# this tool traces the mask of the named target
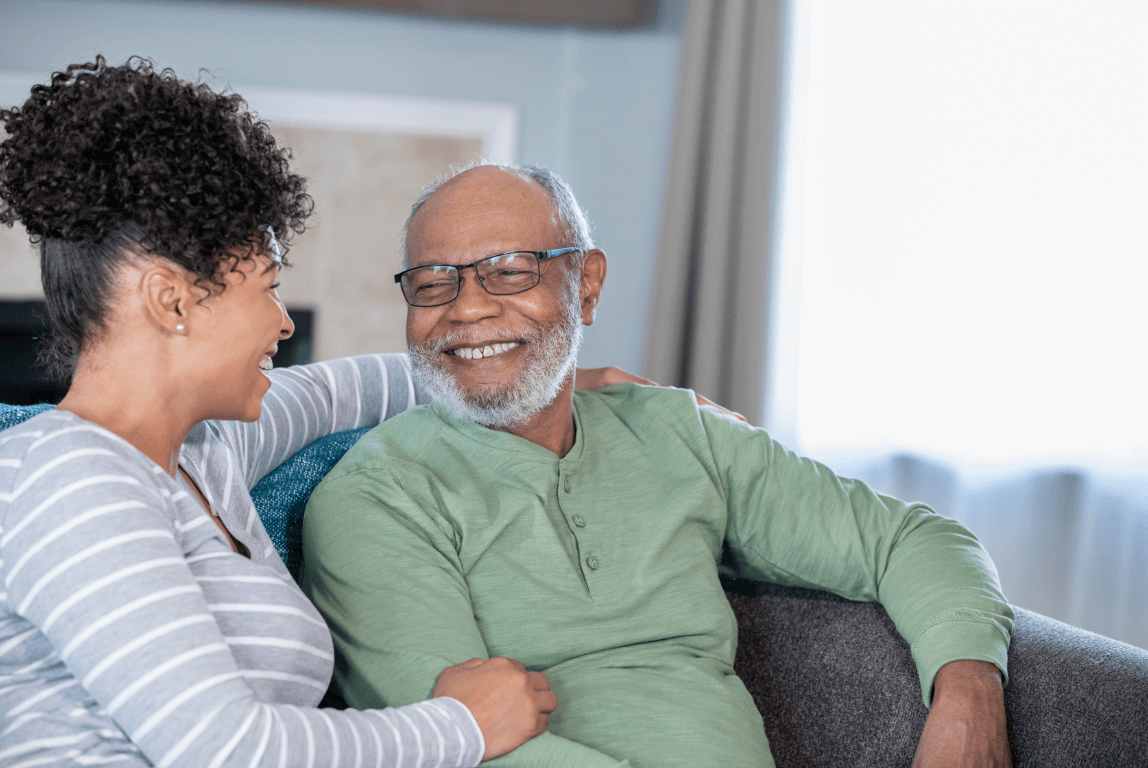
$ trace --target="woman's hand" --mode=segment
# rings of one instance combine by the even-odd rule
[[[615,384],[626,383],[632,383],[653,386],[658,386],[655,382],[636,376],[616,367],[608,366],[608,367],[584,369],[578,368],[575,373],[575,388],[582,390],[594,389]]]
[[[629,373],[616,367],[610,366],[602,368],[576,369],[575,376],[575,388],[581,390],[595,389],[606,386],[622,383],[632,383],[650,386],[661,386],[650,380]],[[712,406],[734,417],[743,422],[747,421],[744,416],[721,406],[695,393],[695,397],[698,404]]]
[[[550,691],[547,677],[541,673],[528,671],[520,662],[502,656],[486,660],[475,658],[444,669],[436,683],[431,697],[449,696],[463,703],[471,711],[485,738],[484,761],[504,755],[546,730],[549,724],[549,713],[557,708],[557,696]]]

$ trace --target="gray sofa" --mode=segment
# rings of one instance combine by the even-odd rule
[[[829,767],[886,768],[910,765],[926,714],[909,649],[880,605],[852,602],[828,593],[730,579],[724,583],[740,627],[735,666],[761,711],[776,763],[781,768]],[[1015,768],[1148,767],[1148,651],[1081,630],[1019,608],[1009,656],[1010,680],[1005,693],[1011,749]],[[265,525],[289,568],[296,574],[301,565],[300,525],[306,501],[317,483],[366,430],[353,430],[324,438],[303,449],[261,481],[251,492]],[[19,422],[42,409],[0,406],[0,429]]]
[[[828,593],[743,582],[727,582],[727,593],[739,621],[739,643],[735,666],[761,711],[777,765],[784,768],[910,766],[926,715],[910,650],[880,605],[847,601]],[[1148,652],[1062,623],[1019,607],[1009,654],[1009,681],[1005,694],[1010,744],[1015,768],[1088,768],[1104,766],[1148,766]]]

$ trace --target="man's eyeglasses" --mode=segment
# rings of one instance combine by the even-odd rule
[[[495,254],[465,265],[425,265],[406,270],[395,275],[395,282],[400,284],[405,298],[410,305],[420,307],[431,307],[450,303],[458,296],[461,284],[461,270],[473,267],[480,285],[489,293],[495,295],[508,295],[524,292],[538,285],[540,281],[539,262],[580,250],[570,247],[544,251],[520,251]]]

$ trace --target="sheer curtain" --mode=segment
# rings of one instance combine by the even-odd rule
[[[803,137],[804,151],[787,157],[782,226],[790,232],[779,258],[797,276],[774,283],[774,292],[798,305],[787,318],[797,352],[766,396],[778,423],[791,424],[800,450],[898,496],[922,499],[965,521],[985,543],[999,568],[1006,593],[1015,604],[1148,648],[1148,408],[1144,400],[1148,314],[1148,62],[1148,3],[1105,0],[1083,3],[959,0],[868,0],[864,4],[796,0],[792,17],[795,56],[790,134]]]
[[[923,501],[944,514],[958,518],[974,531],[993,557],[1009,602],[1060,620],[1148,649],[1148,502],[1133,488],[1095,478],[1081,468],[1038,468],[987,481],[963,479],[955,466],[919,455],[896,453],[878,457],[836,455],[831,465],[841,474],[858,477],[884,492],[898,497]]]

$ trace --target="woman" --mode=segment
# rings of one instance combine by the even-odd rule
[[[505,753],[544,730],[556,702],[544,676],[507,659],[475,660],[443,670],[429,701],[396,709],[360,712],[315,709],[332,675],[332,644],[323,620],[290,579],[256,515],[247,489],[296,450],[323,434],[376,422],[421,399],[402,355],[367,356],[269,374],[271,355],[294,328],[275,292],[278,269],[285,264],[277,242],[302,231],[312,203],[265,124],[251,117],[238,95],[223,96],[138,60],[112,68],[101,58],[56,74],[20,108],[0,111],[8,137],[0,146],[0,223],[21,220],[41,249],[42,277],[53,328],[47,359],[72,384],[60,406],[0,434],[0,712],[0,765],[99,764],[219,766],[468,766]]]

